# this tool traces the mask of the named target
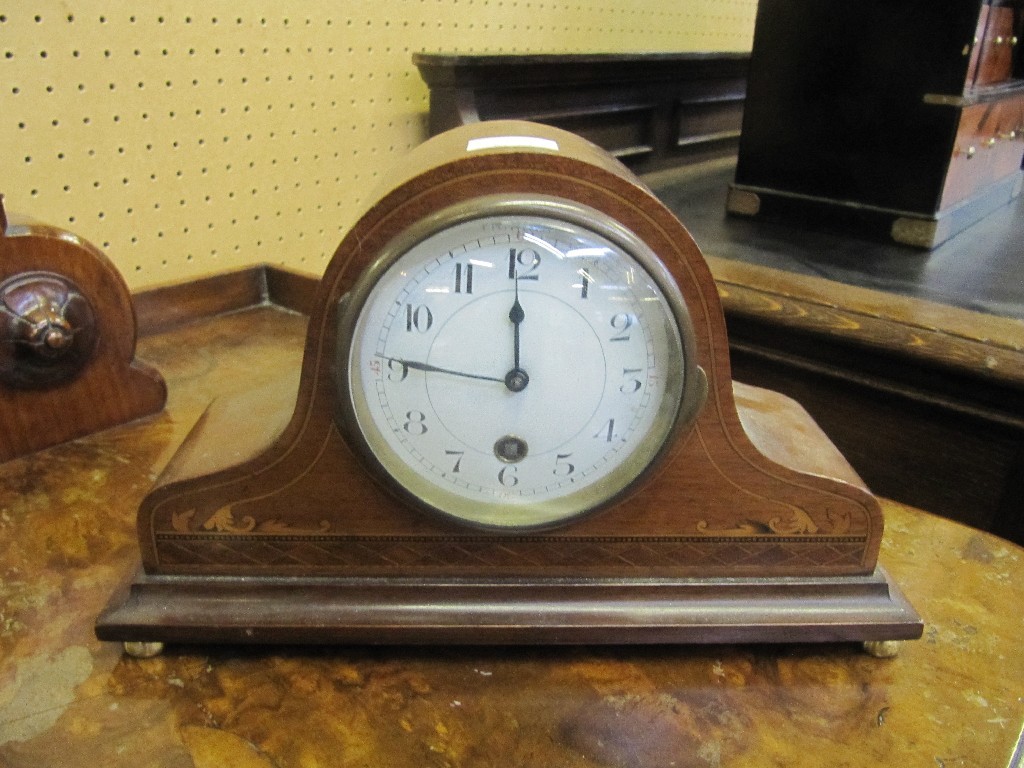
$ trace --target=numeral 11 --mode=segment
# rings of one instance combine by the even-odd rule
[[[455,276],[454,293],[459,293],[472,294],[473,290],[473,264],[468,264],[456,263],[455,268]]]

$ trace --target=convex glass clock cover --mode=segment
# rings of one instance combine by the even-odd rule
[[[703,375],[692,361],[691,322],[678,289],[656,256],[634,234],[583,205],[541,197],[489,196],[438,213],[391,244],[345,300],[339,328],[338,380],[344,425],[368,457],[401,494],[422,505],[473,524],[501,528],[549,526],[598,509],[619,497],[657,462],[679,427],[691,421],[704,397]]]

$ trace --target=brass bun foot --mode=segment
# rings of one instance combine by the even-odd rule
[[[128,641],[123,643],[124,650],[130,657],[142,659],[152,658],[161,654],[164,649],[164,643],[160,642],[150,642]]]
[[[865,641],[863,644],[864,650],[870,655],[877,658],[893,658],[898,655],[902,645],[902,641],[896,640],[885,640],[883,641]]]

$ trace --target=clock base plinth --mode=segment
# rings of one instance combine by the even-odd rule
[[[273,578],[139,576],[125,599],[111,604],[96,624],[99,639],[132,642],[264,644],[453,644],[476,645],[533,644],[661,644],[885,641],[920,638],[922,621],[881,568],[866,576],[693,579],[471,579]]]

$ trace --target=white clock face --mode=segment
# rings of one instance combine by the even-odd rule
[[[355,433],[372,458],[409,498],[460,520],[487,527],[518,529],[552,525],[588,512],[618,497],[662,452],[678,423],[688,370],[684,349],[685,309],[663,267],[642,243],[617,226],[593,224],[596,214],[576,206],[505,203],[484,214],[443,216],[423,238],[382,258],[353,293],[341,336],[342,397],[347,397]]]

